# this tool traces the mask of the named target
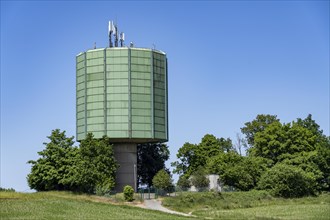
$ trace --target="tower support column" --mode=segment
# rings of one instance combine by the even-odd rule
[[[116,160],[120,167],[117,169],[116,176],[116,180],[115,191],[120,192],[122,192],[124,187],[128,185],[132,186],[135,191],[137,191],[137,144],[135,143],[115,143],[113,144],[114,148],[114,155]]]

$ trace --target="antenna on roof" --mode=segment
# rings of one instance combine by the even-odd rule
[[[123,47],[125,38],[125,36],[123,32],[120,33],[120,39],[119,38],[118,36],[119,34],[118,28],[116,23],[115,25],[113,21],[109,21],[108,33],[109,37],[109,47],[118,47],[118,40],[121,40],[120,41],[121,47]],[[112,40],[112,35],[113,35],[115,39],[114,40],[114,46]]]
[[[114,25],[115,30],[114,34],[115,38],[115,47],[118,47],[118,31],[117,24]]]
[[[112,34],[116,31],[116,29],[113,23],[113,21],[109,21],[108,31],[109,39],[109,46],[110,48],[113,47],[112,39],[111,38]]]
[[[121,47],[123,47],[125,38],[125,36],[124,32],[121,32],[120,35],[120,39]]]

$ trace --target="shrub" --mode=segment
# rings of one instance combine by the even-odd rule
[[[258,188],[268,190],[272,195],[276,196],[289,198],[292,197],[299,197],[316,194],[313,189],[315,189],[316,181],[312,173],[308,173],[302,170],[301,168],[289,165],[279,163],[267,171],[262,175],[260,180],[258,184]]]
[[[123,190],[124,197],[125,201],[129,201],[130,202],[134,200],[133,195],[134,197],[134,190],[132,186],[128,185],[126,185]]]

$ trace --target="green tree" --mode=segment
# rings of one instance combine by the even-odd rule
[[[181,174],[185,174],[188,176],[191,174],[192,170],[196,169],[197,168],[196,164],[198,164],[198,155],[196,155],[196,152],[198,148],[198,145],[193,144],[186,142],[178,151],[177,155],[178,161],[176,161],[170,164],[175,168],[173,172],[176,173]]]
[[[300,168],[295,166],[279,163],[273,167],[262,175],[257,188],[270,191],[274,196],[285,197],[289,198],[292,197],[300,197],[308,195],[315,195],[315,189],[316,181],[314,176],[310,173],[305,172]]]
[[[170,165],[175,166],[174,173],[183,174],[187,177],[191,175],[195,171],[196,171],[199,166],[205,166],[209,158],[223,153],[228,152],[234,151],[231,139],[217,138],[214,135],[206,134],[198,145],[194,144],[186,143],[179,149],[177,156],[178,160]]]
[[[313,160],[316,165],[317,163],[317,165],[319,169],[323,174],[321,178],[318,182],[322,190],[329,191],[330,191],[330,137],[328,137],[327,140],[327,142],[317,147],[317,153],[315,159]]]
[[[57,190],[68,190],[92,193],[104,194],[113,188],[117,165],[114,158],[112,146],[109,143],[109,138],[105,137],[96,140],[90,132],[87,136],[86,139],[82,141],[79,148],[73,146],[74,142],[73,141],[74,137],[67,138],[64,131],[62,132],[58,129],[52,131],[49,143],[44,143],[46,146],[44,150],[37,153],[42,157],[35,161],[32,160],[27,163],[32,163],[31,172],[27,177],[29,187],[38,191]]]
[[[209,159],[207,166],[210,173],[219,174],[221,182],[225,185],[232,186],[240,190],[245,191],[255,188],[261,176],[270,165],[268,160],[260,157],[245,157],[241,156],[235,152],[229,152],[231,153],[222,154],[215,157]]]
[[[268,126],[274,122],[279,122],[279,120],[276,115],[269,115],[259,114],[261,115],[257,115],[256,119],[253,120],[253,121],[245,123],[245,127],[243,127],[241,128],[241,132],[246,135],[246,138],[247,142],[250,146],[254,146],[254,138],[256,134],[260,132],[265,130]]]
[[[114,156],[113,147],[110,143],[109,138],[105,136],[100,139],[95,139],[92,133],[88,133],[85,139],[81,141],[80,146],[80,150],[79,159],[77,165],[71,169],[72,178],[70,181],[78,190],[82,192],[93,193],[99,188],[106,192],[110,190],[114,187],[115,181],[115,174],[118,166],[115,160]]]
[[[146,144],[140,144],[137,146],[138,156],[137,171],[138,181],[140,185],[143,184],[147,184],[149,187],[152,186],[152,180],[158,171],[162,169],[166,169],[165,164],[165,163],[169,158],[170,153],[167,145],[162,143],[148,143]]]
[[[77,161],[77,156],[79,152],[79,149],[73,146],[74,142],[74,137],[66,137],[65,131],[62,132],[58,129],[56,129],[51,132],[51,135],[47,137],[50,141],[49,143],[44,143],[45,149],[37,153],[42,157],[35,161],[33,160],[28,161],[28,163],[32,164],[31,173],[27,175],[27,180],[30,188],[38,191],[59,190],[74,190],[69,182],[70,176],[70,171]]]
[[[300,126],[305,128],[312,132],[312,133],[316,135],[320,138],[323,136],[323,130],[321,130],[319,125],[312,119],[312,115],[310,114],[304,119],[298,118],[296,123]]]
[[[315,150],[318,144],[317,141],[317,136],[315,135],[308,129],[303,127],[296,123],[281,124],[280,122],[275,122],[270,125],[263,131],[259,132],[255,135],[254,147],[250,148],[248,152],[252,155],[259,156],[270,159],[275,163],[284,159],[291,156],[291,155],[305,151],[307,152]]]
[[[199,191],[203,190],[203,188],[208,188],[209,186],[209,179],[207,178],[207,174],[204,168],[200,166],[196,169],[197,170],[193,172],[191,176],[191,180],[190,180],[192,185],[196,187],[198,190]]]
[[[188,179],[185,175],[181,175],[178,180],[177,185],[178,186],[182,188],[182,189],[186,189],[190,188],[191,183],[190,182],[189,177]]]
[[[269,125],[262,131],[256,133],[254,139],[254,146],[249,149],[249,155],[263,157],[271,160],[273,165],[280,162],[283,163],[301,168],[305,172],[310,174],[317,180],[316,190],[329,190],[330,180],[329,182],[330,168],[330,144],[329,137],[325,136],[317,123],[313,120],[311,115],[308,115],[306,119],[299,119],[299,118],[291,123],[283,124],[277,121]]]
[[[153,182],[153,186],[159,189],[166,190],[168,190],[173,186],[172,181],[170,174],[163,169],[158,172],[157,173],[154,177],[152,181]]]

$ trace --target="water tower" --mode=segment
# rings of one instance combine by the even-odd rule
[[[92,132],[96,138],[100,138],[104,135],[108,136],[114,146],[115,157],[120,166],[116,175],[116,185],[115,190],[120,191],[126,185],[131,185],[136,191],[137,183],[137,174],[136,170],[137,158],[137,144],[143,143],[160,142],[166,142],[168,139],[168,97],[167,74],[167,61],[166,54],[159,50],[134,47],[132,42],[129,47],[124,46],[124,36],[123,32],[118,39],[118,27],[109,21],[109,47],[103,48],[96,48],[80,53],[76,56],[76,133],[77,141],[81,141],[85,138],[87,133]],[[114,44],[112,41],[112,36],[114,39]],[[120,45],[117,44],[119,39]]]

